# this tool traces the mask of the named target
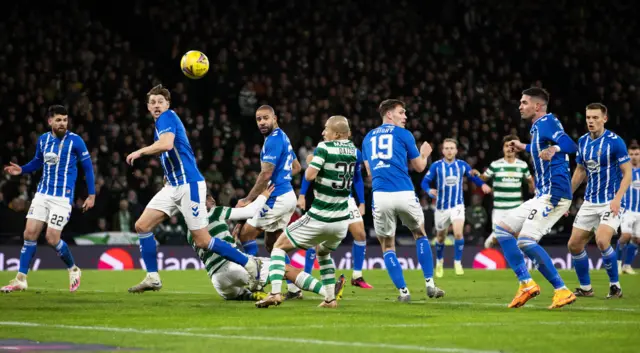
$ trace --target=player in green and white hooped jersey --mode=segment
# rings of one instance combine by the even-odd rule
[[[259,278],[253,280],[247,270],[243,267],[227,260],[213,252],[197,248],[191,234],[188,233],[187,239],[202,261],[216,291],[226,300],[261,300],[267,295],[261,291],[268,281],[268,271],[270,259],[261,257],[261,267],[259,271]],[[215,206],[215,201],[211,195],[207,196],[208,224],[207,228],[211,237],[220,239],[231,244],[235,247],[235,240],[228,228],[226,220],[244,220],[252,217],[261,210],[274,188],[273,185],[256,198],[254,202],[243,208],[232,208],[221,206]],[[310,291],[325,296],[325,288],[320,282],[301,270],[288,266],[287,278],[304,290]],[[336,287],[336,291],[341,291],[346,279],[342,278]]]
[[[348,203],[357,157],[357,149],[349,139],[350,131],[347,119],[342,116],[332,116],[327,121],[323,133],[324,141],[315,148],[314,156],[305,173],[305,178],[309,181],[314,181],[314,200],[308,212],[298,220],[286,228],[285,233],[278,238],[271,253],[271,263],[268,276],[273,286],[268,297],[256,303],[256,307],[261,308],[282,304],[283,299],[281,294],[282,280],[286,273],[285,258],[287,252],[296,249],[307,249],[317,246],[317,257],[323,284],[326,288],[325,300],[318,306],[329,308],[337,308],[335,292],[335,266],[330,255],[339,245],[346,236],[349,222],[349,207]]]
[[[517,158],[517,153],[508,147],[508,142],[514,140],[520,140],[516,135],[508,135],[503,138],[503,149],[504,157],[491,163],[489,168],[479,177],[485,181],[493,178],[493,183],[494,205],[492,215],[492,222],[494,226],[501,221],[509,210],[514,209],[523,203],[522,186],[523,182],[527,181],[531,194],[535,189],[534,182],[526,162]],[[485,241],[485,247],[488,248],[498,244],[493,232]]]

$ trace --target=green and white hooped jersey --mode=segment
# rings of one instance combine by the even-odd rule
[[[226,222],[229,218],[231,214],[232,208],[221,206],[213,207],[208,214],[208,224],[207,228],[211,237],[225,241],[231,244],[235,248],[235,240],[230,232]],[[211,277],[223,267],[228,261],[219,255],[211,251],[197,248],[190,232],[188,232],[187,239],[188,242],[196,252],[199,257],[204,264],[209,276]]]
[[[523,202],[522,189],[522,185],[525,180],[531,176],[527,163],[519,159],[515,159],[514,163],[509,163],[503,158],[491,163],[488,169],[485,171],[484,176],[488,178],[493,178],[494,209],[512,209],[517,207]]]
[[[349,220],[348,201],[351,191],[352,183],[355,171],[357,156],[357,150],[354,144],[349,140],[336,140],[334,141],[325,141],[320,143],[315,150],[313,159],[308,166],[319,170],[314,185],[314,194],[315,198],[308,213],[309,216],[320,221],[329,223]]]

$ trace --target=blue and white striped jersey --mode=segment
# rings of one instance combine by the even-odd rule
[[[623,204],[626,205],[626,209],[632,212],[640,212],[640,168],[633,168],[632,173],[632,182],[623,199]]]
[[[91,158],[84,142],[80,136],[74,133],[67,131],[63,137],[59,138],[51,132],[45,133],[39,137],[36,148],[36,154],[34,158],[28,165],[23,167],[23,173],[29,173],[42,167],[43,173],[37,188],[37,192],[45,195],[69,198],[70,202],[73,200],[76,178],[77,180],[77,163]]]
[[[295,153],[292,148],[290,141],[286,133],[279,128],[275,128],[266,138],[260,156],[261,162],[266,162],[274,165],[274,169],[270,180],[275,188],[266,204],[272,206],[276,197],[287,193],[293,190],[291,183],[292,179],[291,175],[293,162],[296,157]]]
[[[556,153],[553,157],[551,161],[546,161],[540,158],[539,154],[543,150],[553,145],[556,145],[562,136],[566,135],[561,123],[553,114],[549,113],[538,119],[532,126],[530,131],[531,135],[530,153],[532,157],[535,173],[536,196],[539,197],[547,194],[552,196],[552,202],[558,202],[562,198],[570,200],[572,199],[571,179],[569,165],[569,158],[568,154],[561,152]]]
[[[183,124],[177,114],[172,110],[167,110],[160,115],[155,123],[154,141],[157,141],[162,134],[167,133],[172,133],[175,135],[174,144],[174,148],[159,155],[161,162],[166,177],[170,185],[176,186],[205,180],[198,168],[194,153],[191,147]]]
[[[463,180],[465,176],[472,178],[470,173],[472,169],[468,163],[461,160],[455,159],[451,162],[447,162],[444,158],[435,162],[431,165],[422,182],[423,188],[427,193],[432,182],[436,181],[437,194],[436,207],[439,211],[449,209],[464,203],[463,190]]]
[[[589,133],[582,136],[578,142],[579,149],[576,156],[576,162],[584,167],[588,177],[584,200],[596,204],[602,204],[610,202],[614,197],[620,186],[622,176],[620,165],[630,161],[625,142],[616,134],[605,129],[604,133],[596,139],[592,139]]]

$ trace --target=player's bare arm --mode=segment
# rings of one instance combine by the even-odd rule
[[[318,174],[319,171],[320,170],[310,166],[305,172],[305,177],[307,181],[314,181]]]
[[[293,160],[292,165],[291,176],[295,176],[296,175],[300,172],[302,168],[300,163],[297,158]]]
[[[126,157],[126,161],[129,165],[133,165],[134,161],[139,158],[146,155],[155,155],[172,150],[174,147],[175,134],[169,132],[161,134],[158,140],[151,145],[145,147],[133,152]]]
[[[614,215],[618,215],[620,211],[621,206],[621,202],[632,181],[632,170],[631,163],[625,163],[620,165],[621,172],[623,177],[618,190],[614,198],[611,202],[610,206],[612,211]]]
[[[576,168],[572,177],[571,183],[572,187],[572,194],[574,194],[579,186],[583,183],[587,175],[586,176],[586,171],[583,165],[577,164]]]
[[[271,163],[265,162],[261,162],[261,171],[254,186],[246,197],[238,201],[237,207],[243,207],[247,205],[257,198],[258,195],[262,193],[266,189],[274,171],[275,165]]]
[[[533,178],[531,176],[527,178],[527,182],[530,194],[531,193],[535,193],[535,182]]]
[[[421,145],[420,152],[420,156],[415,158],[410,161],[410,165],[415,171],[420,172],[424,171],[427,165],[428,158],[432,152],[432,148],[429,142],[425,142]]]

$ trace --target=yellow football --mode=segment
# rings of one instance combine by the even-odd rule
[[[206,55],[199,51],[195,50],[191,50],[184,54],[181,60],[181,69],[184,75],[191,79],[199,79],[205,76],[209,69],[209,61]]]

